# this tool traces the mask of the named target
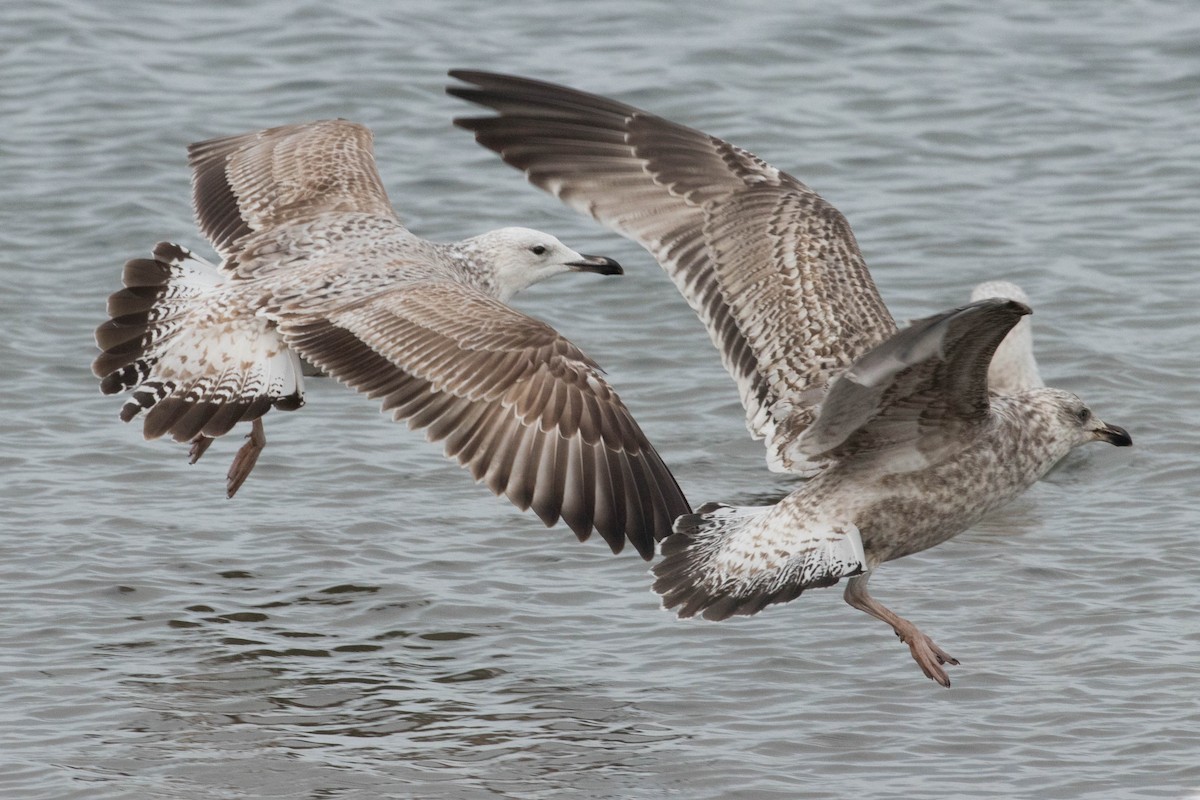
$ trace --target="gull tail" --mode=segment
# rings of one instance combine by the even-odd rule
[[[273,407],[288,411],[303,405],[301,366],[297,355],[285,346],[272,324],[238,303],[229,278],[216,267],[177,244],[159,243],[150,259],[134,259],[124,265],[124,289],[110,296],[108,306],[109,320],[98,327],[95,340],[102,352],[91,365],[105,394],[133,392],[119,413],[125,423],[144,413],[143,431],[147,440],[170,434],[176,441],[197,443],[192,459],[198,458],[210,439],[226,434],[237,422],[257,420]]]
[[[852,523],[811,520],[794,510],[788,499],[773,507],[733,507],[712,502],[676,520],[673,534],[661,542],[664,558],[652,570],[657,579],[652,588],[661,595],[664,608],[675,609],[681,619],[701,614],[706,619],[716,621],[735,615],[753,615],[769,604],[790,602],[807,589],[832,585],[842,578],[863,573],[868,568],[859,531]]]

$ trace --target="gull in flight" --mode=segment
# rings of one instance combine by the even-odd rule
[[[345,120],[324,120],[201,142],[188,147],[198,227],[222,257],[216,266],[178,244],[160,243],[149,258],[131,260],[124,268],[124,288],[108,299],[109,318],[96,332],[100,354],[92,364],[104,393],[132,392],[119,415],[124,422],[142,416],[146,439],[167,435],[189,444],[192,461],[241,421],[252,427],[227,476],[227,495],[232,497],[251,471],[265,443],[262,416],[272,409],[295,410],[305,403],[301,358],[381,404],[384,411],[444,443],[446,454],[520,509],[532,508],[548,527],[562,519],[581,540],[597,531],[616,553],[627,540],[648,560],[676,517],[691,510],[676,482],[596,363],[549,326],[505,304],[519,290],[563,272],[622,273],[610,258],[579,254],[549,234],[512,226],[444,245],[419,238],[404,227],[388,199],[375,164],[370,130]]]
[[[494,110],[495,115],[454,120],[540,188],[644,247],[654,256],[704,323],[739,391],[751,435],[765,440],[770,468],[812,478],[781,501],[767,507],[735,507],[712,502],[678,519],[653,572],[665,607],[714,620],[753,613],[847,578],[845,601],[891,626],[928,678],[949,687],[944,665],[959,663],[910,622],[869,595],[867,581],[880,564],[942,543],[1026,490],[1074,447],[1093,441],[1130,446],[1128,432],[1100,420],[1072,393],[1042,387],[1037,375],[1022,374],[1001,393],[989,390],[988,367],[999,344],[1030,310],[1019,300],[993,296],[919,320],[900,331],[877,289],[843,215],[803,183],[733,144],[619,102],[558,85],[495,73],[455,70],[449,94]]]

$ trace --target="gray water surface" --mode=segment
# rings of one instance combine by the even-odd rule
[[[487,3],[95,2],[0,3],[0,369],[0,798],[99,798],[1182,798],[1200,795],[1197,368],[1200,236],[1200,10],[1193,2],[865,2],[839,12],[826,3],[707,2],[689,7],[644,1]],[[735,391],[694,316],[647,254],[540,194],[449,122],[470,108],[442,93],[451,67],[509,70],[606,93],[733,140],[812,185],[846,214],[897,318],[922,316],[963,301],[981,279],[1014,279],[1030,293],[1041,374],[1133,433],[1135,448],[1086,447],[1007,509],[942,547],[883,567],[871,586],[961,660],[946,691],[924,678],[888,628],[843,604],[838,590],[819,591],[753,618],[720,624],[680,623],[657,608],[644,562],[541,524],[491,496],[422,439],[333,381],[313,382],[302,413],[268,415],[268,449],[235,502],[222,497],[234,436],[189,468],[184,446],[143,440],[91,377],[92,335],[125,262],[167,238],[209,253],[191,220],[186,143],[287,122],[341,115],[372,126],[383,179],[405,222],[420,235],[451,240],[510,223],[543,227],[578,249],[617,257],[625,277],[563,276],[519,297],[520,308],[552,323],[601,363],[694,502],[768,503],[791,489],[745,433]]]

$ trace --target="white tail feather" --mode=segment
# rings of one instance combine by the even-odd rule
[[[808,520],[796,514],[787,505],[741,508],[709,503],[694,514],[682,516],[676,521],[674,534],[663,541],[662,550],[665,557],[652,571],[658,577],[653,589],[663,596],[664,607],[675,608],[682,618],[700,613],[709,620],[756,613],[768,604],[786,602],[810,588],[832,585],[842,578],[865,572],[866,560],[859,531],[852,523]]]
[[[128,421],[145,411],[144,431],[148,439],[169,433],[179,441],[224,435],[238,422],[258,419],[272,407],[297,408],[303,403],[300,359],[283,342],[273,324],[237,302],[224,290],[230,280],[218,267],[177,245],[162,242],[154,249],[154,258],[128,261],[124,275],[126,288],[109,298],[110,320],[97,329],[97,341],[103,351],[93,366],[105,393],[132,391],[132,398],[122,407],[121,418]]]

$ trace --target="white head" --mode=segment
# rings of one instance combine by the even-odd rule
[[[492,231],[464,241],[460,244],[468,253],[491,266],[498,300],[507,301],[518,292],[533,284],[563,272],[592,272],[604,275],[623,275],[622,267],[615,261],[606,257],[581,254],[569,248],[553,236],[533,229],[517,227],[509,227]]]
[[[1034,355],[1030,318],[1026,315],[1012,328],[996,350],[991,362],[988,375],[990,389],[1000,394],[1013,394],[1033,388],[1044,387]],[[990,281],[977,285],[971,296],[972,301],[995,297],[1010,299],[1029,305],[1029,299],[1019,286],[1007,281]]]

